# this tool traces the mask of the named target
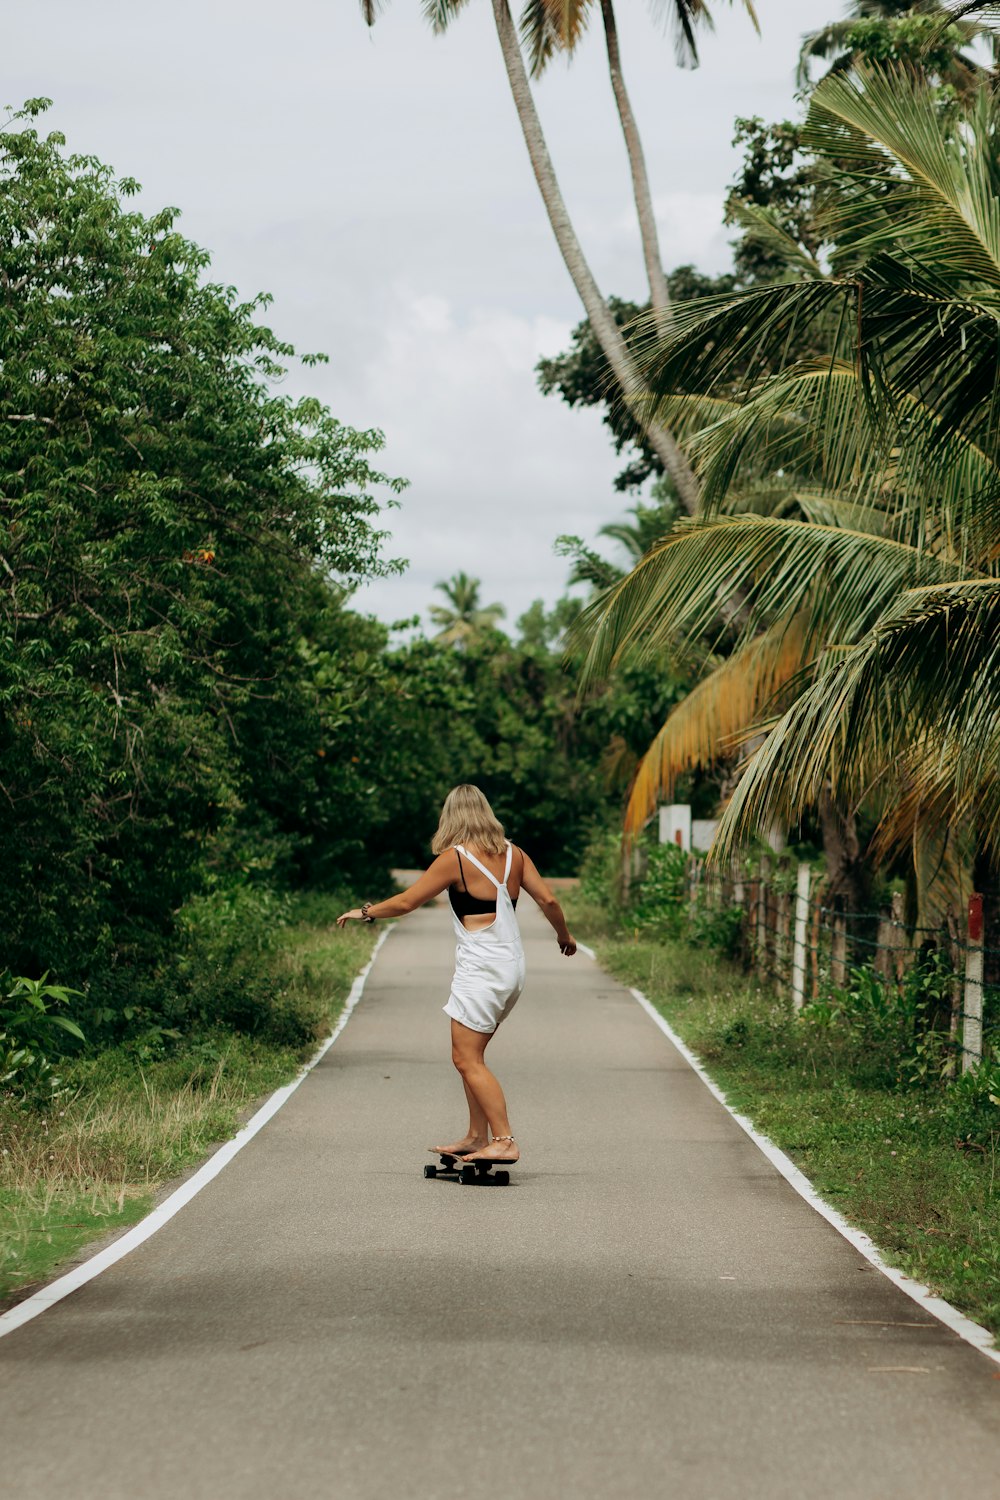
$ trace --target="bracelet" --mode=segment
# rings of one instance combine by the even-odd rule
[[[368,923],[374,923],[376,919],[368,915],[370,907],[373,903],[369,902],[364,902],[360,908],[362,920]]]

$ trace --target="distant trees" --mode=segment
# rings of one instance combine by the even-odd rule
[[[506,613],[505,606],[499,602],[484,606],[480,601],[480,581],[472,578],[463,571],[459,571],[448,580],[440,582],[434,587],[445,596],[447,604],[432,604],[429,609],[430,620],[439,628],[435,640],[440,644],[466,646],[477,640],[484,634],[495,629]]]

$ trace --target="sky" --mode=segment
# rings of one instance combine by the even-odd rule
[[[567,564],[552,548],[561,532],[593,537],[633,502],[612,489],[620,464],[596,411],[576,411],[537,390],[534,363],[563,349],[582,312],[545,218],[506,81],[488,0],[471,0],[444,36],[432,35],[415,0],[390,3],[370,32],[353,0],[173,0],[168,7],[127,0],[33,0],[5,16],[0,99],[14,106],[38,94],[55,100],[46,119],[76,150],[93,154],[143,183],[143,211],[178,206],[181,231],[213,253],[212,276],[245,294],[272,293],[269,324],[302,352],[325,351],[330,364],[289,370],[286,389],[319,396],[345,423],[384,432],[383,470],[411,481],[398,509],[385,514],[389,555],[409,560],[405,573],[364,586],[357,605],[390,622],[426,612],[438,582],[461,570],[481,579],[483,602],[502,601],[510,623],[538,597],[551,604],[565,591]],[[670,40],[642,0],[618,0],[623,66],[644,143],[666,267],[692,262],[707,274],[728,269],[730,256],[721,208],[739,159],[730,142],[737,115],[785,118],[795,113],[794,68],[801,36],[843,13],[846,0],[756,0],[763,36],[758,40],[741,6],[715,2],[716,32],[703,38],[699,70],[677,69]],[[570,66],[558,61],[536,88],[538,107],[570,213],[602,292],[643,300],[646,290],[626,160],[609,86],[601,29],[595,26]]]

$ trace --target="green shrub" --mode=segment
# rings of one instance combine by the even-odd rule
[[[685,911],[685,937],[696,946],[709,948],[728,959],[736,959],[741,952],[743,933],[743,918],[741,908],[713,905],[700,891],[695,899],[689,903]]]
[[[648,847],[646,868],[635,890],[629,909],[629,922],[641,932],[662,937],[678,937],[684,932],[687,897],[687,877],[688,855],[672,844],[655,844]]]
[[[68,1017],[55,1013],[54,1006],[65,1004],[79,992],[47,983],[47,974],[37,981],[7,973],[0,974],[0,1093],[27,1103],[46,1103],[62,1090],[61,1080],[54,1070],[50,1059],[66,1051],[67,1037],[82,1043],[84,1036],[78,1025]]]

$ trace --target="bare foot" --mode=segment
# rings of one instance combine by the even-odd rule
[[[444,1156],[458,1156],[483,1149],[486,1145],[485,1137],[478,1137],[468,1133],[464,1138],[452,1145],[444,1146],[433,1146],[427,1149],[432,1152]]]
[[[472,1150],[462,1158],[466,1161],[501,1161],[510,1162],[517,1161],[520,1155],[518,1147],[513,1138],[495,1138],[490,1144]]]

